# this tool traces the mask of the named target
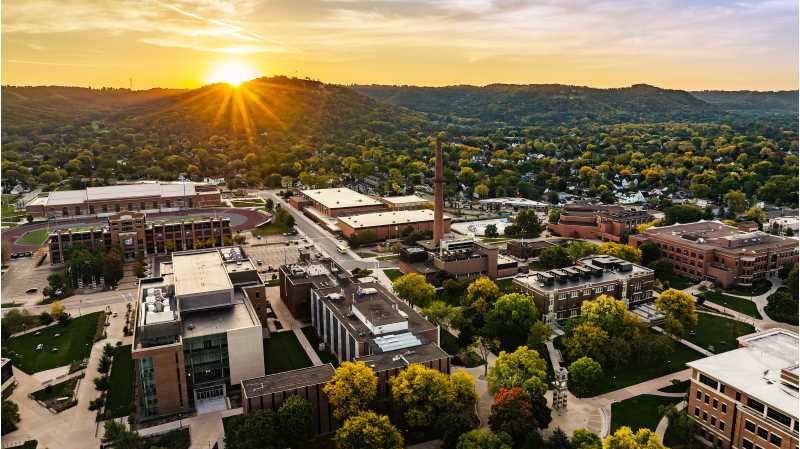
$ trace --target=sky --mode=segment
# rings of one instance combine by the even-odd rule
[[[613,87],[642,83],[675,89],[773,90],[798,88],[798,0],[281,0],[4,0],[2,11],[2,51],[0,76],[4,85],[48,85],[193,88],[218,80],[222,66],[254,75],[281,75],[305,77],[338,84],[482,85],[494,83],[538,84],[552,83]]]

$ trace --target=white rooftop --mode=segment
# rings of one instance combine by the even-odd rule
[[[402,225],[429,221],[433,221],[434,217],[434,211],[429,209],[420,209],[418,210],[407,210],[380,212],[338,217],[340,221],[355,229],[391,225]],[[445,215],[445,219],[450,218]]]
[[[399,206],[412,204],[423,203],[430,203],[425,199],[416,195],[406,195],[404,196],[397,196],[383,197],[383,200],[393,205],[399,205]]]
[[[233,287],[219,251],[215,249],[200,252],[172,253],[172,265],[176,296],[181,297],[188,295],[232,289]]]
[[[89,187],[83,190],[51,191],[47,198],[47,205],[52,206],[76,204],[88,201],[99,201],[124,198],[155,197],[168,197],[193,196],[195,192],[195,184],[190,182],[174,182],[170,183],[152,182],[145,182],[141,183],[97,187]]]
[[[331,188],[327,189],[305,190],[301,193],[329,209],[346,208],[364,206],[379,205],[383,204],[380,201],[347,188]]]
[[[687,365],[700,371],[737,390],[741,391],[767,405],[797,419],[798,393],[782,385],[780,381],[780,373],[782,369],[791,369],[798,364],[800,346],[797,334],[783,329],[774,329],[740,337],[739,342],[744,347],[687,363]]]

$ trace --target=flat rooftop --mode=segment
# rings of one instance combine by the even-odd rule
[[[328,189],[307,190],[301,191],[304,195],[330,209],[359,207],[364,206],[383,205],[380,201],[347,188],[330,188]]]
[[[400,349],[362,357],[356,359],[356,361],[361,361],[376,371],[383,371],[388,369],[403,368],[411,364],[418,363],[423,363],[449,357],[449,354],[433,343],[426,344],[405,349]]]
[[[231,306],[198,311],[186,312],[181,315],[182,323],[182,338],[190,338],[225,333],[230,330],[261,326],[260,321],[248,302],[240,292],[234,296]]]
[[[75,204],[91,201],[98,201],[128,198],[159,197],[170,197],[193,196],[196,192],[194,183],[186,182],[163,183],[159,182],[142,182],[144,183],[127,184],[98,187],[91,187],[81,190],[54,191],[49,193],[47,199],[47,206],[53,206]]]
[[[406,195],[404,196],[399,196],[381,197],[385,202],[396,206],[411,205],[423,203],[430,203],[429,201],[423,198],[416,195]]]
[[[303,368],[245,380],[242,381],[242,389],[245,398],[252,398],[303,387],[317,385],[325,383],[333,377],[335,370],[329,362],[328,364]]]
[[[356,215],[337,217],[340,221],[355,229],[394,225],[400,226],[409,224],[434,221],[434,211],[429,209],[418,209],[416,210],[402,210],[396,211],[376,212]],[[448,216],[444,216],[445,221],[451,218]]]
[[[650,227],[642,235],[647,236],[657,236],[665,240],[686,244],[701,248],[713,249],[731,253],[753,253],[758,250],[785,244],[797,244],[796,240],[785,237],[772,235],[761,231],[747,232],[736,227],[727,225],[717,221],[709,221],[701,220],[696,222],[659,227]],[[721,246],[719,240],[737,241],[736,240],[752,239],[752,243],[729,248]]]
[[[791,391],[782,386],[780,376],[781,370],[796,370],[799,358],[798,353],[800,349],[798,342],[798,334],[782,329],[774,329],[740,337],[739,342],[744,347],[687,363],[688,366],[696,369],[776,409],[797,419],[798,396],[796,391]]]
[[[224,265],[222,256],[216,248],[199,251],[177,252],[172,254],[172,270],[174,278],[176,296],[181,297],[187,295],[217,291],[234,288]]]
[[[514,281],[540,291],[547,292],[572,289],[595,284],[600,284],[627,279],[634,276],[650,274],[653,270],[619,259],[607,256],[592,256],[578,260],[577,264],[566,268],[543,271],[535,271],[523,276],[517,276]],[[617,269],[604,269],[599,265],[592,262],[596,260],[621,264],[626,264],[631,267],[629,271],[621,271]],[[600,275],[591,274],[587,277],[579,276],[575,280],[571,277],[564,279],[565,275],[578,275],[589,272],[588,268],[603,269]],[[558,277],[562,277],[563,281],[554,281],[551,285],[547,285],[540,280],[540,275]]]

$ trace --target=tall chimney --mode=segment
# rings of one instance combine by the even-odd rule
[[[437,139],[436,143],[434,183],[434,217],[433,240],[433,245],[439,246],[444,234],[443,211],[444,207],[444,199],[443,157],[441,141]]]

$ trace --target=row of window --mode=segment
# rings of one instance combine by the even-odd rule
[[[773,433],[772,434],[766,429],[762,427],[758,426],[754,423],[750,421],[745,419],[744,424],[744,429],[752,434],[756,435],[763,440],[768,441],[775,446],[780,447],[782,443],[782,437]],[[745,442],[747,440],[743,440],[743,447]]]
[[[705,394],[704,403],[712,405],[712,408],[716,410],[720,406],[721,413],[727,413],[727,404],[724,403],[720,404],[718,400],[715,398],[712,400],[708,394]],[[703,393],[699,390],[697,390],[696,397],[698,401],[702,399]]]
[[[724,431],[726,427],[726,422],[720,419],[717,423],[717,419],[715,416],[711,416],[709,421],[708,412],[704,411],[702,413],[702,420],[709,423],[712,426],[719,429],[720,431]],[[699,408],[695,407],[694,411],[694,415],[699,418],[701,412]]]

